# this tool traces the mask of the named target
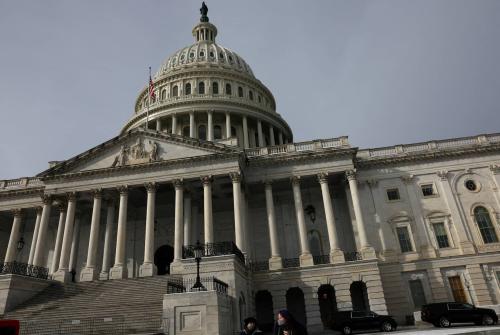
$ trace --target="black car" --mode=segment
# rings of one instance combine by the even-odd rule
[[[447,302],[445,303],[436,303],[423,305],[421,309],[421,320],[432,324],[437,327],[448,327],[453,323],[473,323],[477,325],[495,325],[498,321],[498,316],[494,310],[485,308],[478,308],[473,305],[466,303]]]
[[[397,324],[395,320],[390,316],[382,315],[369,311],[341,311],[334,314],[332,318],[331,329],[340,331],[346,335],[352,334],[353,330],[372,330],[376,329],[388,332],[396,330]]]

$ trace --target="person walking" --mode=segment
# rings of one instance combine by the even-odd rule
[[[299,323],[288,310],[284,309],[280,310],[277,316],[277,320],[275,325],[273,335],[308,335],[307,330],[304,326]]]
[[[249,317],[244,320],[244,325],[243,329],[240,333],[240,335],[245,335],[262,334],[262,330],[261,332],[258,328],[257,320],[253,317]]]

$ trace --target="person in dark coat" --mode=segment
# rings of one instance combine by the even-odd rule
[[[295,319],[288,310],[284,309],[279,311],[273,334],[276,335],[308,335],[306,328],[297,321]]]
[[[262,333],[258,328],[257,320],[255,318],[251,317],[244,319],[244,325],[243,329],[240,333],[240,335],[245,335],[262,334]]]

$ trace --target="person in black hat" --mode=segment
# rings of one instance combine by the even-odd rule
[[[249,317],[244,320],[244,325],[243,329],[240,333],[240,335],[247,335],[258,334],[262,334],[262,333],[258,328],[257,320],[253,317]]]

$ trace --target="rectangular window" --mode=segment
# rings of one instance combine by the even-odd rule
[[[424,291],[422,283],[420,279],[415,279],[417,280],[410,280],[409,283],[410,290],[413,302],[415,306],[415,308],[419,310],[421,306],[427,304]]]
[[[397,227],[396,229],[399,242],[400,246],[402,252],[409,252],[413,251],[413,250],[409,233],[408,228],[408,227],[404,226],[406,227]]]
[[[421,187],[422,193],[424,197],[431,196],[435,195],[435,193],[434,189],[433,184],[423,184],[425,185],[421,185]]]
[[[467,300],[465,292],[460,276],[451,276],[453,277],[448,277],[449,282],[455,302],[462,303],[467,303]]]
[[[438,244],[438,248],[446,248],[450,247],[448,238],[446,230],[443,222],[439,222],[441,223],[436,223],[433,225],[437,243]]]
[[[399,200],[400,199],[399,190],[396,188],[392,189],[388,189],[387,192],[387,197],[389,201]]]

